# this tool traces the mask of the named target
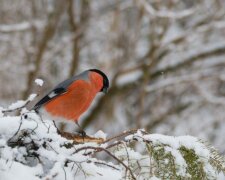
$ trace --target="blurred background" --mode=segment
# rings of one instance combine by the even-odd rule
[[[83,116],[80,122],[89,135],[100,129],[111,136],[122,131],[133,128],[144,128],[151,133],[161,133],[169,135],[190,135],[199,137],[212,143],[221,153],[225,154],[225,0],[97,0],[0,0],[0,105],[4,107],[20,99],[26,99],[30,93],[42,93],[64,80],[87,69],[98,68],[105,72],[110,78],[110,90],[106,96],[99,95],[87,113]],[[34,82],[35,78],[42,78],[45,82],[43,88],[37,88]],[[60,128],[68,129],[66,124]]]

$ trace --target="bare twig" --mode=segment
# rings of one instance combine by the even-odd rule
[[[164,18],[181,19],[189,16],[193,14],[195,10],[195,8],[192,8],[184,10],[180,12],[163,11],[157,11],[152,7],[150,3],[149,3],[145,0],[138,0],[139,3],[144,6],[146,10],[151,16],[155,17]]]
[[[18,134],[22,125],[22,115],[21,117],[19,126],[17,130],[12,137],[8,139],[8,143]]]
[[[108,164],[104,162],[94,161],[90,161],[96,164],[107,166],[111,168],[119,171],[119,169],[114,166]]]
[[[104,143],[111,141],[115,139],[118,139],[131,134],[135,133],[139,130],[143,133],[146,134],[148,134],[143,130],[137,129],[133,129],[126,131],[115,136],[107,139],[107,140],[104,141]]]
[[[109,151],[107,149],[100,147],[86,146],[87,147],[83,147],[76,150],[75,153],[77,153],[81,151],[90,149],[98,152],[103,151],[113,158],[114,159],[119,163],[128,171],[129,171],[130,175],[131,175],[132,179],[136,180],[136,178],[133,173],[131,169],[122,161],[114,155]]]

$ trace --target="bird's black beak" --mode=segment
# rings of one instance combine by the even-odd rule
[[[105,86],[102,90],[102,91],[105,95],[108,91],[108,90]]]

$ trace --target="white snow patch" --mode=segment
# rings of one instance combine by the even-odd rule
[[[94,134],[95,139],[96,138],[101,138],[105,140],[107,136],[108,135],[101,130],[100,130],[98,131]]]
[[[19,100],[16,102],[11,104],[8,108],[10,110],[12,110],[23,107],[26,103],[26,101],[20,100]]]
[[[32,101],[36,98],[37,94],[31,94],[28,98],[29,101]]]
[[[2,160],[0,160],[0,165],[1,169],[0,172],[0,176],[2,180],[15,180],[13,179],[20,180],[29,179],[36,180],[40,180],[40,178],[35,175],[41,174],[39,173],[42,172],[41,166],[32,167],[26,166],[20,163],[14,161],[13,163],[7,163],[6,161]]]
[[[42,79],[36,79],[35,82],[38,86],[43,86],[44,82]]]
[[[136,83],[134,82],[142,75],[142,71],[138,70],[139,71],[134,71],[134,72],[123,75],[120,76],[117,80],[117,85],[121,86],[125,84],[127,84],[132,82]]]

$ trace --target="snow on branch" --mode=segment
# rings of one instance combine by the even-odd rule
[[[32,94],[26,99],[28,100],[20,100],[14,103],[13,103],[9,106],[7,107],[9,108],[1,108],[0,106],[0,113],[1,111],[0,115],[2,113],[12,112],[18,110],[22,110],[22,108],[23,108],[29,103],[34,100],[37,96],[37,94]]]
[[[158,11],[153,8],[150,3],[149,3],[145,0],[141,0],[139,1],[138,1],[145,9],[150,15],[154,17],[157,16],[155,17],[166,18],[177,19],[181,19],[187,17],[191,15],[195,12],[195,8],[192,8],[184,10],[180,12],[164,11]]]
[[[186,57],[182,58],[182,60],[178,61],[174,62],[176,61],[169,62],[166,66],[160,67],[154,72],[153,72],[151,76],[154,77],[156,77],[162,74],[162,72],[165,73],[171,72],[175,71],[180,68],[190,66],[188,65],[192,65],[192,63],[202,60],[203,60],[206,58],[214,57],[224,55],[225,49],[225,44],[223,43],[224,44],[215,45],[217,46],[213,45],[205,47],[202,51],[198,52],[193,52],[189,53]]]
[[[15,24],[0,24],[0,32],[3,33],[19,32],[29,30],[34,26],[38,28],[42,27],[44,24],[43,22],[39,21],[36,21],[32,22],[23,22]]]
[[[35,83],[39,86],[43,86],[44,82],[42,79],[35,79]]]
[[[182,75],[178,77],[177,76],[173,77],[166,78],[157,82],[146,87],[146,92],[151,92],[159,90],[167,87],[170,86],[180,85],[181,83],[194,82],[204,78],[220,78],[220,77],[225,74],[220,74],[212,72],[211,72],[207,69],[203,69],[205,70],[199,71],[196,73],[194,73],[186,75]]]
[[[4,116],[0,118],[0,177],[4,177],[4,179],[12,179],[23,180],[25,174],[27,179],[64,179],[68,180],[79,179],[149,179],[153,178],[166,179],[185,179],[190,178],[215,179],[220,171],[225,172],[225,164],[223,159],[216,151],[207,144],[194,137],[188,136],[173,137],[157,134],[149,134],[143,130],[131,130],[123,132],[114,137],[104,140],[105,136],[104,133],[97,133],[96,137],[102,137],[103,140],[98,142],[92,141],[96,136],[90,137],[90,141],[86,138],[85,142],[80,141],[78,142],[72,138],[59,133],[52,120],[43,119],[33,111],[29,111],[20,116]]]
[[[204,99],[206,101],[213,104],[225,106],[225,98],[223,97],[217,97],[211,93],[210,93],[205,89],[200,86],[196,83],[194,83],[196,88],[197,88],[197,89],[199,93]]]

